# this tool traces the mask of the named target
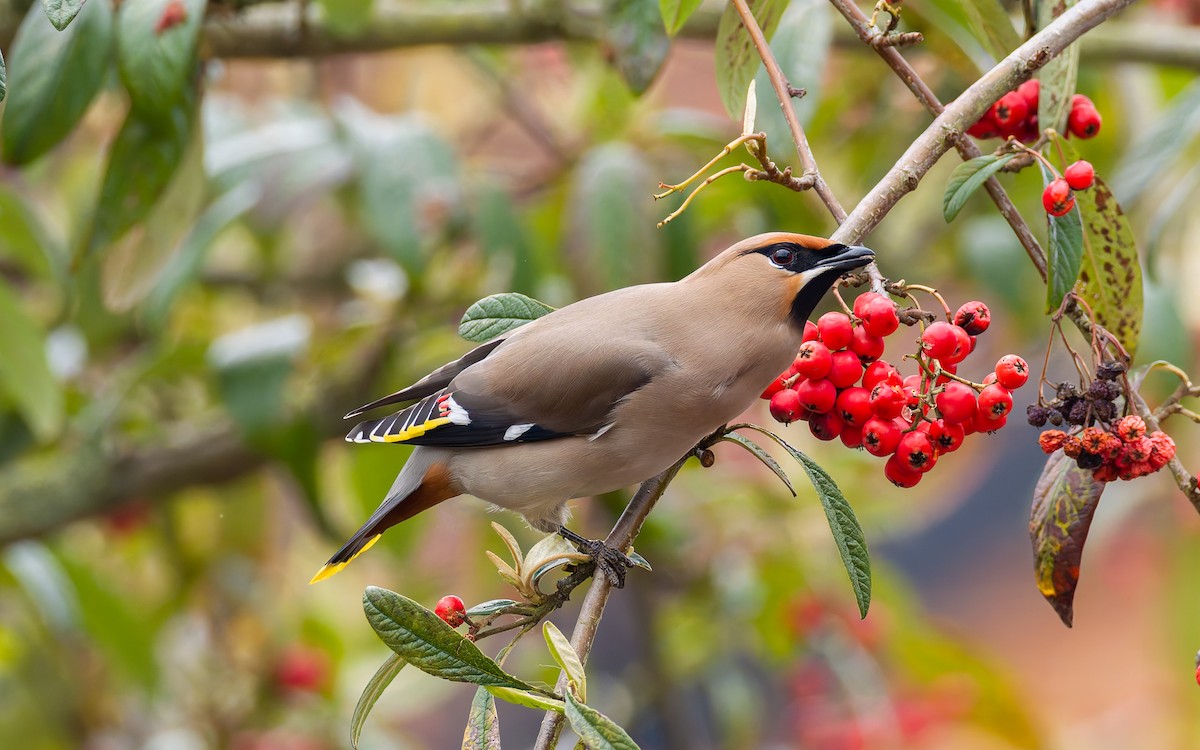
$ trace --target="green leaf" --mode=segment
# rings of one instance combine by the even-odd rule
[[[508,333],[525,324],[552,312],[553,308],[537,300],[515,292],[489,295],[473,304],[465,311],[457,332],[464,338],[473,342],[484,342]]]
[[[1186,154],[1200,131],[1200,80],[1196,80],[1176,96],[1168,110],[1155,120],[1150,128],[1126,150],[1112,179],[1119,200],[1128,205],[1141,197],[1150,188],[1158,185],[1164,174],[1177,164],[1188,164],[1193,161]]]
[[[568,693],[566,697],[565,715],[571,727],[590,750],[637,750],[638,746],[632,739],[627,732],[606,716],[579,701]]]
[[[704,0],[660,0],[660,12],[665,30],[669,35],[673,36],[682,28],[689,18],[702,4]]]
[[[637,94],[642,94],[649,88],[665,60],[670,46],[660,18],[652,3],[645,0],[606,0],[605,5],[607,18],[603,25],[602,40],[611,52],[614,65],[631,90]]]
[[[743,113],[746,94],[750,80],[754,79],[762,62],[733,4],[727,4],[718,27],[716,39],[715,62],[718,87],[721,99],[730,117],[740,119]],[[769,42],[787,5],[787,0],[750,0],[748,7]]]
[[[830,475],[814,461],[794,448],[780,437],[767,429],[751,424],[742,424],[730,429],[750,428],[760,432],[775,441],[803,466],[820,499],[843,563],[847,571],[861,616],[865,618],[870,605],[872,577],[869,555],[864,534],[853,510]]]
[[[462,750],[499,750],[501,746],[497,711],[494,698],[488,688],[479,687],[473,698],[462,743]]]
[[[0,328],[3,332],[3,354],[0,358],[0,390],[5,391],[30,429],[41,442],[47,442],[57,435],[62,425],[64,410],[63,395],[57,381],[51,373],[46,357],[43,333],[39,325],[26,313],[19,300],[5,282],[0,282]]]
[[[1079,51],[1079,43],[1073,43],[1046,64],[1036,75],[1041,82],[1038,111],[1038,125],[1040,129],[1053,128],[1059,132],[1065,132],[1071,99],[1076,91]],[[1040,31],[1075,4],[1075,0],[1035,0],[1035,22]]]
[[[1071,627],[1073,620],[1073,598],[1078,583],[1082,553],[1096,507],[1106,485],[1093,479],[1091,471],[1081,469],[1060,450],[1049,457],[1035,488],[1029,528],[1034,551],[1036,581],[1038,589],[1059,615],[1065,625]]]
[[[566,705],[560,700],[529,691],[495,686],[485,686],[487,690],[496,697],[509,703],[539,710],[550,710],[563,713]]]
[[[78,251],[80,258],[120,238],[136,224],[146,218],[171,182],[190,142],[195,119],[191,102],[184,102],[175,108],[169,120],[160,122],[143,119],[134,111],[130,111],[111,148],[90,230],[82,239]]]
[[[546,621],[543,625],[544,636],[552,656],[566,675],[580,701],[586,702],[586,674],[581,659],[569,640],[552,622]]]
[[[176,107],[193,87],[198,61],[197,54],[200,30],[204,19],[206,0],[122,0],[117,17],[117,64],[122,81],[130,95],[133,107],[147,120],[170,120]],[[177,23],[169,24],[165,21],[179,19]]]
[[[483,617],[491,615],[518,604],[515,600],[509,599],[495,599],[479,603],[469,608],[465,613],[472,618]]]
[[[7,71],[2,53],[0,53],[0,101],[3,101],[7,92]]]
[[[4,160],[13,165],[23,165],[43,155],[74,129],[103,83],[110,59],[113,40],[111,4],[109,0],[93,0],[85,4],[76,22],[62,33],[55,29],[42,9],[34,5],[30,7],[16,35],[8,63],[12,70],[8,87],[12,89],[5,111],[1,134]]]
[[[52,237],[35,204],[19,190],[10,185],[0,185],[0,245],[11,260],[17,262],[31,276],[52,277],[62,280],[66,275],[66,262],[64,249],[58,241]]]
[[[482,653],[474,643],[466,639],[432,612],[411,599],[379,587],[368,586],[363,597],[364,608],[368,621],[384,643],[414,666],[430,674],[452,681],[513,688],[520,690],[532,690],[531,686],[508,674],[491,659]]]
[[[1003,59],[1020,44],[1021,40],[1014,27],[1011,18],[998,0],[963,0],[962,5],[970,32],[980,42],[996,61]]]
[[[833,38],[833,11],[826,0],[792,0],[782,15],[770,43],[770,47],[787,80],[797,86],[803,87],[807,93],[803,98],[790,98],[788,105],[793,109],[801,126],[806,126],[817,111],[822,101],[824,73],[830,59],[830,48]],[[790,129],[784,117],[783,109],[777,105],[775,94],[765,67],[760,65],[755,76],[759,105],[756,129],[765,133],[780,163],[796,163],[795,149],[790,147],[792,141]]]
[[[397,654],[392,654],[378,669],[367,684],[359,698],[354,709],[351,720],[351,738],[352,748],[357,749],[362,730],[367,717],[382,694],[406,664],[405,660]]]
[[[985,155],[971,159],[957,166],[950,177],[943,198],[943,211],[945,220],[948,224],[956,217],[972,194],[977,190],[994,174],[1015,157],[1015,153],[1000,157]]]
[[[279,422],[283,409],[286,382],[295,368],[295,361],[307,348],[312,333],[309,319],[300,314],[293,314],[237,329],[216,339],[208,349],[207,358],[216,375],[218,391],[227,410],[246,435],[260,438]]]
[[[1078,279],[1082,262],[1083,248],[1083,230],[1078,205],[1077,194],[1077,206],[1063,216],[1057,217],[1047,214],[1048,229],[1047,290],[1047,312],[1052,312],[1058,308],[1064,296],[1073,289]],[[1045,186],[1055,179],[1053,174],[1039,161]]]
[[[85,0],[42,0],[43,7],[48,18],[56,29],[60,31],[64,30],[79,13],[84,4]]]
[[[774,473],[785,485],[794,497],[797,494],[790,480],[778,462],[758,444],[739,434],[730,432],[722,436],[720,440],[732,442],[741,446],[757,458]]]
[[[589,294],[651,280],[658,276],[660,233],[654,228],[653,203],[645,198],[645,187],[651,178],[646,166],[646,157],[630,144],[622,142],[607,142],[592,148],[582,157],[573,174],[568,212],[579,219],[573,224],[579,258],[571,265],[580,288]],[[639,252],[630,252],[630,248],[638,248]]]
[[[1143,291],[1141,267],[1136,242],[1128,220],[1108,185],[1097,176],[1092,187],[1075,193],[1083,230],[1083,254],[1079,273],[1080,295],[1092,309],[1096,322],[1115,335],[1132,357],[1136,352],[1140,336],[1143,314]]]

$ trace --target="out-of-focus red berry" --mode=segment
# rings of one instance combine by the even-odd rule
[[[1099,133],[1102,123],[1102,118],[1092,101],[1086,95],[1073,95],[1068,121],[1068,129],[1071,134],[1084,139],[1092,138]]]
[[[294,645],[280,654],[274,670],[274,679],[276,686],[283,690],[297,692],[318,692],[326,687],[330,674],[330,666],[328,658],[324,652],[302,645]]]

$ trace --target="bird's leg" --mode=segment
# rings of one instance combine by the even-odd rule
[[[563,526],[559,526],[557,533],[568,541],[575,545],[580,551],[590,556],[595,564],[596,571],[604,575],[610,584],[616,588],[623,588],[627,569],[637,563],[622,551],[607,544],[600,540],[591,540],[581,536]]]

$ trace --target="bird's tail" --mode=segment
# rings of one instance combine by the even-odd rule
[[[444,456],[441,451],[418,447],[413,453],[397,477],[385,499],[373,514],[310,580],[311,584],[327,579],[340,571],[374,544],[385,530],[459,493],[452,488]]]

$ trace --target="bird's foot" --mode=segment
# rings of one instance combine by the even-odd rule
[[[600,540],[591,540],[581,536],[561,525],[557,533],[573,544],[582,552],[590,556],[595,567],[595,572],[603,575],[614,588],[624,588],[627,569],[633,566],[645,567],[644,561],[639,562],[620,550]]]

